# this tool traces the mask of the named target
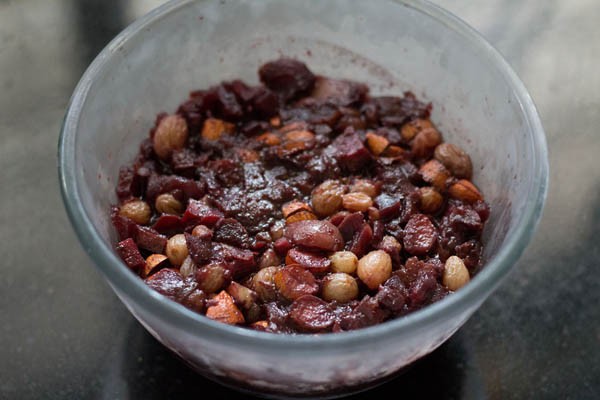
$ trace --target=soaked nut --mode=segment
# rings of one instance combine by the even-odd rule
[[[374,155],[378,156],[384,152],[389,145],[389,141],[385,137],[378,135],[370,131],[366,133],[366,138],[367,146]]]
[[[329,258],[331,262],[331,267],[332,271],[344,273],[349,274],[354,274],[357,268],[358,262],[358,258],[353,252],[349,251],[339,251],[332,254]]]
[[[455,291],[459,289],[469,282],[470,278],[469,272],[464,263],[462,259],[456,256],[450,256],[446,261],[444,268],[442,283],[450,290]]]
[[[191,234],[194,236],[207,240],[211,240],[213,235],[213,231],[211,229],[204,225],[198,225],[193,228]]]
[[[483,200],[483,197],[477,188],[469,180],[462,179],[450,186],[448,192],[450,197],[470,203],[473,203],[477,201]]]
[[[312,195],[311,202],[316,214],[322,217],[329,216],[341,209],[342,205],[342,197],[345,191],[344,186],[339,181],[333,180],[327,180],[322,183],[313,190]]]
[[[364,193],[360,192],[352,192],[354,193],[349,193],[342,196],[343,202],[343,207],[350,211],[357,211],[364,212],[368,210],[373,204],[372,198],[368,195]]]
[[[153,147],[156,154],[163,160],[169,159],[174,151],[182,149],[184,147],[188,137],[188,129],[187,124],[184,118],[178,115],[169,115],[160,121],[155,131],[153,139]]]
[[[314,140],[315,136],[312,132],[305,130],[296,130],[288,132],[285,135],[285,139],[289,141],[296,142],[308,142],[312,140]]]
[[[382,250],[376,250],[368,253],[359,260],[357,268],[357,275],[366,286],[373,290],[377,289],[379,285],[383,283],[391,276],[392,270],[392,261],[389,254]]]
[[[446,182],[449,177],[450,179],[450,174],[442,164],[438,160],[433,159],[423,164],[419,170],[419,173],[424,181],[430,184],[440,192],[445,192],[446,188]]]
[[[245,322],[243,315],[234,302],[232,296],[223,290],[216,296],[209,300],[208,304],[212,304],[206,309],[206,315],[207,317],[217,321],[232,325],[241,324]]]
[[[188,255],[188,250],[184,234],[177,234],[168,239],[166,246],[166,254],[171,264],[176,266],[180,266]]]
[[[259,154],[255,151],[250,149],[241,148],[236,150],[237,153],[241,161],[247,163],[255,162],[259,160],[260,158]]]
[[[417,157],[422,158],[426,158],[431,156],[437,146],[442,142],[442,138],[440,133],[434,128],[429,128],[421,131],[417,134],[411,143],[411,149],[413,154]]]
[[[225,134],[232,134],[235,130],[235,125],[219,119],[213,118],[207,118],[204,122],[201,134],[202,138],[212,141],[218,140],[222,136]]]
[[[433,214],[438,212],[443,203],[443,197],[437,190],[432,187],[420,187],[419,190],[420,199],[419,197],[419,207],[421,211],[426,213]]]
[[[146,258],[146,262],[144,268],[140,272],[141,278],[146,278],[151,272],[157,268],[167,260],[166,256],[162,254],[153,254]]]
[[[152,212],[150,207],[145,201],[139,200],[132,200],[122,205],[119,210],[119,215],[128,218],[141,225],[145,225],[149,223],[151,216]]]
[[[401,135],[403,139],[407,142],[411,140],[422,130],[427,129],[433,128],[433,125],[430,120],[426,119],[414,119],[404,124],[401,129]]]
[[[282,211],[284,218],[286,218],[297,212],[303,211],[307,211],[312,213],[312,208],[307,204],[303,202],[297,200],[293,200],[293,201],[287,203],[282,206]]]
[[[330,274],[323,279],[322,286],[322,297],[328,301],[335,301],[343,303],[356,299],[358,297],[359,289],[356,280],[348,274],[339,272]]]
[[[251,308],[257,302],[258,296],[254,291],[234,281],[230,283],[226,290],[232,297],[237,305],[247,310]]]
[[[390,145],[381,155],[384,157],[398,157],[402,156],[408,152],[403,148],[399,146],[394,145]]]
[[[367,194],[369,197],[373,198],[377,196],[378,192],[376,187],[371,181],[364,179],[358,179],[352,184],[350,188],[350,192],[359,192]]]
[[[275,146],[280,144],[281,143],[281,139],[277,135],[273,133],[268,132],[262,134],[255,139],[257,140],[264,143],[265,145],[270,146]]]
[[[183,211],[183,207],[182,203],[175,198],[172,194],[168,193],[164,193],[156,197],[155,203],[155,207],[158,212],[165,214],[179,215]]]
[[[435,148],[434,157],[444,165],[455,177],[460,178],[470,179],[472,174],[472,163],[469,155],[456,145],[448,143],[442,143]]]

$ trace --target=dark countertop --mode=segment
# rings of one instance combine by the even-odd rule
[[[56,147],[62,118],[72,91],[87,65],[106,43],[127,24],[161,2],[156,0],[117,1],[99,0],[0,0],[0,241],[0,343],[0,398],[44,399],[148,399],[190,397],[224,399],[245,397],[195,375],[158,343],[130,315],[95,269],[80,247],[65,214],[59,192],[56,165]],[[499,399],[600,399],[600,168],[596,167],[600,149],[600,75],[596,72],[600,63],[600,2],[592,0],[497,0],[484,2],[437,0],[483,33],[506,57],[524,81],[539,109],[549,143],[551,176],[547,206],[536,236],[509,278],[454,337],[399,378],[356,398],[386,398],[385,393],[394,393],[394,398],[422,394],[421,398],[458,399],[486,398]]]

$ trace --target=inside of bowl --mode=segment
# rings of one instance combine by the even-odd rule
[[[111,246],[115,239],[109,218],[109,206],[115,202],[115,187],[119,166],[132,161],[141,140],[146,138],[157,113],[174,111],[193,89],[204,88],[224,80],[240,78],[250,82],[257,82],[257,69],[263,62],[285,55],[303,60],[316,73],[367,82],[375,94],[399,94],[409,89],[423,100],[433,102],[433,121],[438,125],[446,141],[460,145],[471,155],[474,166],[474,181],[481,189],[491,206],[492,214],[484,236],[486,257],[492,257],[507,239],[520,221],[534,173],[531,167],[534,150],[529,127],[510,83],[500,69],[472,42],[436,19],[408,5],[399,3],[382,14],[376,2],[353,1],[353,7],[346,7],[347,0],[284,2],[272,0],[248,0],[240,2],[186,2],[176,7],[149,27],[141,30],[126,41],[114,41],[104,58],[95,65],[96,72],[83,105],[75,144],[77,180],[83,205],[101,237]]]

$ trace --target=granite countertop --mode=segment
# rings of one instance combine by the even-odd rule
[[[85,399],[90,398],[149,399],[190,397],[219,399],[248,398],[195,375],[142,328],[115,296],[80,247],[65,214],[59,192],[56,165],[56,149],[60,127],[69,97],[85,68],[108,41],[133,20],[162,2],[154,0],[1,0],[0,5],[0,260],[0,318],[0,398],[23,399]],[[548,140],[551,174],[547,205],[537,234],[514,270],[501,287],[448,342],[397,379],[355,398],[385,398],[387,393],[411,397],[446,399],[595,399],[600,398],[600,173],[596,163],[600,150],[600,73],[600,2],[592,0],[490,0],[485,2],[436,0],[440,4],[471,24],[502,52],[525,83],[538,107]]]

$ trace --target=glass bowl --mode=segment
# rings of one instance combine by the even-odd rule
[[[478,308],[514,266],[534,232],[545,200],[548,175],[547,152],[543,130],[533,103],[524,86],[500,54],[474,30],[448,12],[419,0],[391,1],[331,0],[327,1],[227,0],[170,2],[149,13],[119,34],[94,60],[75,89],[64,122],[59,144],[60,182],[66,210],[84,248],[124,304],[154,337],[207,377],[232,386],[272,396],[334,396],[362,389],[382,381],[443,344]],[[491,206],[492,213],[484,233],[486,267],[465,287],[441,301],[405,317],[357,331],[318,335],[276,335],[218,323],[195,313],[151,290],[125,267],[112,248],[116,238],[109,219],[110,205],[116,202],[114,189],[120,165],[131,162],[159,111],[172,112],[190,91],[236,77],[256,83],[259,64],[282,55],[304,60],[315,73],[367,82],[375,94],[414,92],[420,99],[433,102],[433,118],[446,140],[464,147],[471,155],[475,168],[474,179]]]

